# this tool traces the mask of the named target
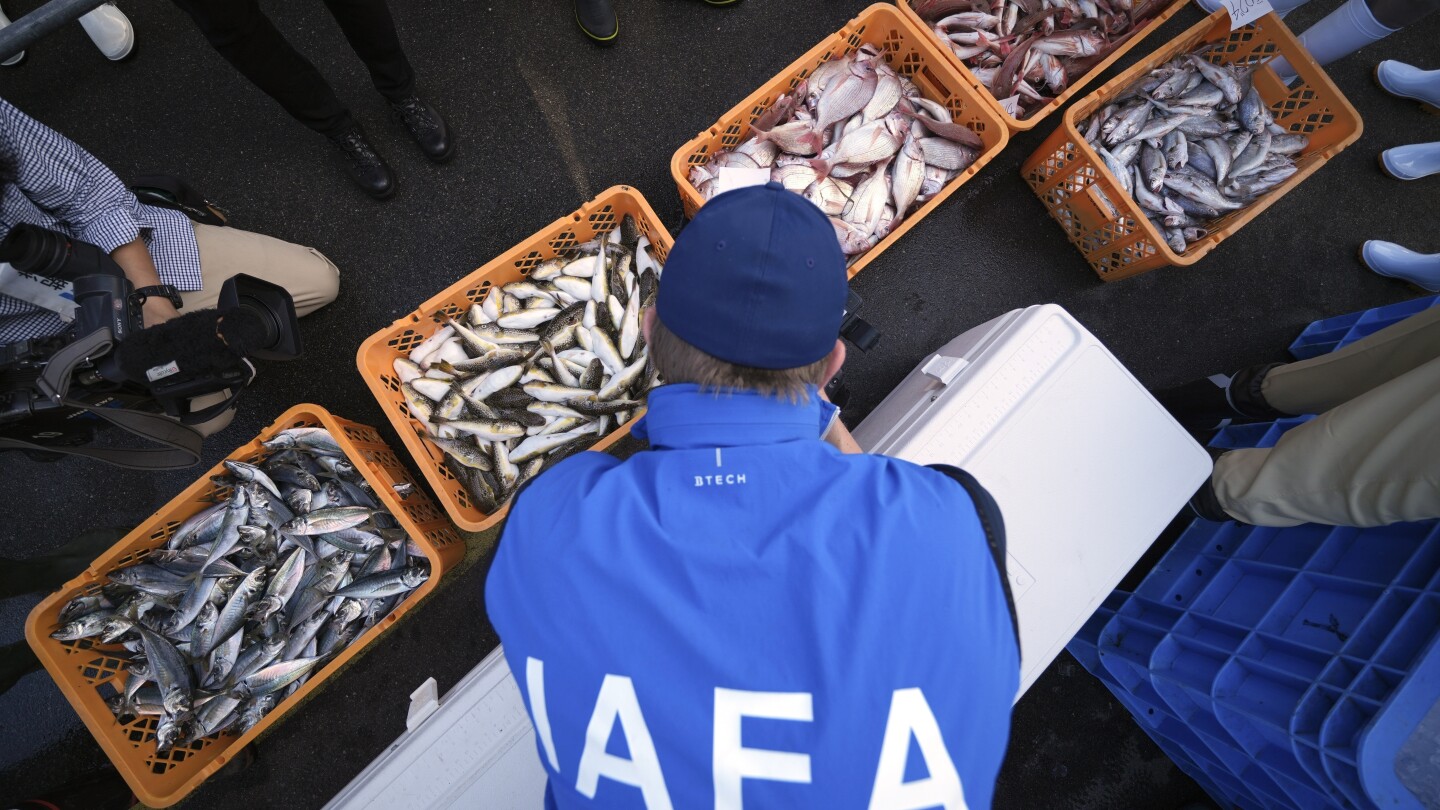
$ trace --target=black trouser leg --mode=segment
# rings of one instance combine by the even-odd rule
[[[297,120],[318,132],[333,137],[353,128],[354,122],[348,111],[316,68],[286,40],[259,8],[257,0],[172,0],[175,4],[188,13],[206,38],[219,53],[256,86],[274,99]]]
[[[1440,8],[1440,0],[1366,0],[1366,4],[1377,21],[1388,28],[1401,29],[1417,22]]]
[[[341,28],[352,48],[367,66],[376,89],[391,102],[400,102],[413,94],[415,85],[414,72],[403,51],[386,0],[325,0],[327,6]]]
[[[0,694],[4,693],[24,676],[41,668],[41,663],[24,639],[18,641],[0,648]]]

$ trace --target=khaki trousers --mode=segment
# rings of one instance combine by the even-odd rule
[[[204,289],[181,293],[185,312],[216,306],[222,284],[235,274],[244,273],[284,287],[292,296],[298,316],[303,317],[335,300],[339,287],[339,270],[323,254],[313,248],[297,245],[264,235],[230,228],[193,223],[200,259]],[[229,409],[211,420],[194,426],[204,436],[209,436],[229,425],[235,410]],[[191,399],[191,408],[198,409],[217,404],[229,396],[228,391]]]
[[[1217,460],[1211,481],[1220,504],[1233,518],[1255,525],[1282,527],[1310,523],[1363,527],[1440,517],[1440,307],[1433,307],[1330,354],[1281,366],[1267,373],[1261,385],[1264,398],[1272,406],[1286,413],[1320,415],[1315,419],[1285,433],[1274,448],[1232,450]]]

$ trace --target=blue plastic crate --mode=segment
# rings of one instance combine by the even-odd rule
[[[1363,530],[1310,525],[1279,529],[1195,520],[1132,593],[1116,590],[1068,646],[1082,665],[1104,683],[1169,757],[1222,805],[1249,808],[1415,808],[1440,806],[1440,639],[1440,520]],[[1312,323],[1290,348],[1301,359],[1327,353],[1440,303],[1439,295]],[[1304,417],[1225,428],[1210,443],[1219,448],[1273,447],[1283,433],[1313,418]]]
[[[1298,360],[1318,356],[1338,349],[1416,313],[1440,304],[1440,295],[1423,297],[1387,306],[1316,321],[1307,326],[1289,347],[1290,354]]]
[[[1420,807],[1417,794],[1440,800],[1440,776],[1432,764],[1440,746],[1440,520],[1364,530],[1311,525],[1280,529],[1196,520],[1132,593],[1115,591],[1071,643],[1070,650],[1090,672],[1100,678],[1175,763],[1221,803],[1247,808],[1325,808]],[[1287,431],[1309,420],[1305,417],[1226,428],[1211,443],[1221,447],[1270,447]]]
[[[1077,659],[1109,686],[1162,748],[1219,800],[1245,807],[1377,807],[1370,785],[1387,792],[1387,807],[1421,806],[1407,791],[1429,789],[1428,753],[1421,741],[1435,738],[1414,731],[1425,713],[1414,708],[1440,696],[1440,520],[1365,530],[1310,525],[1281,529],[1196,521],[1133,594],[1115,593],[1070,646]],[[1409,782],[1396,777],[1394,764],[1403,749],[1414,764]],[[1390,706],[1403,687],[1411,698]],[[1440,728],[1440,709],[1432,723]]]

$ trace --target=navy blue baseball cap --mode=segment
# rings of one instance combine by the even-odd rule
[[[769,369],[799,368],[824,358],[833,348],[841,326],[847,295],[847,275],[844,255],[830,220],[812,203],[775,182],[725,192],[706,203],[678,237],[667,258],[656,304],[658,317],[671,332],[709,355],[739,365]]]

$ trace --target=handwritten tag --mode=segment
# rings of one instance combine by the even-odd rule
[[[73,288],[70,282],[19,271],[8,263],[0,263],[0,293],[13,297],[54,312],[63,322],[74,321],[77,305],[74,300]]]
[[[716,178],[717,188],[716,194],[750,186],[763,185],[770,181],[771,170],[764,168],[753,168],[721,167]]]
[[[1272,13],[1273,9],[1267,0],[1223,0],[1223,4],[1231,19],[1231,30],[1250,24],[1267,14]]]

